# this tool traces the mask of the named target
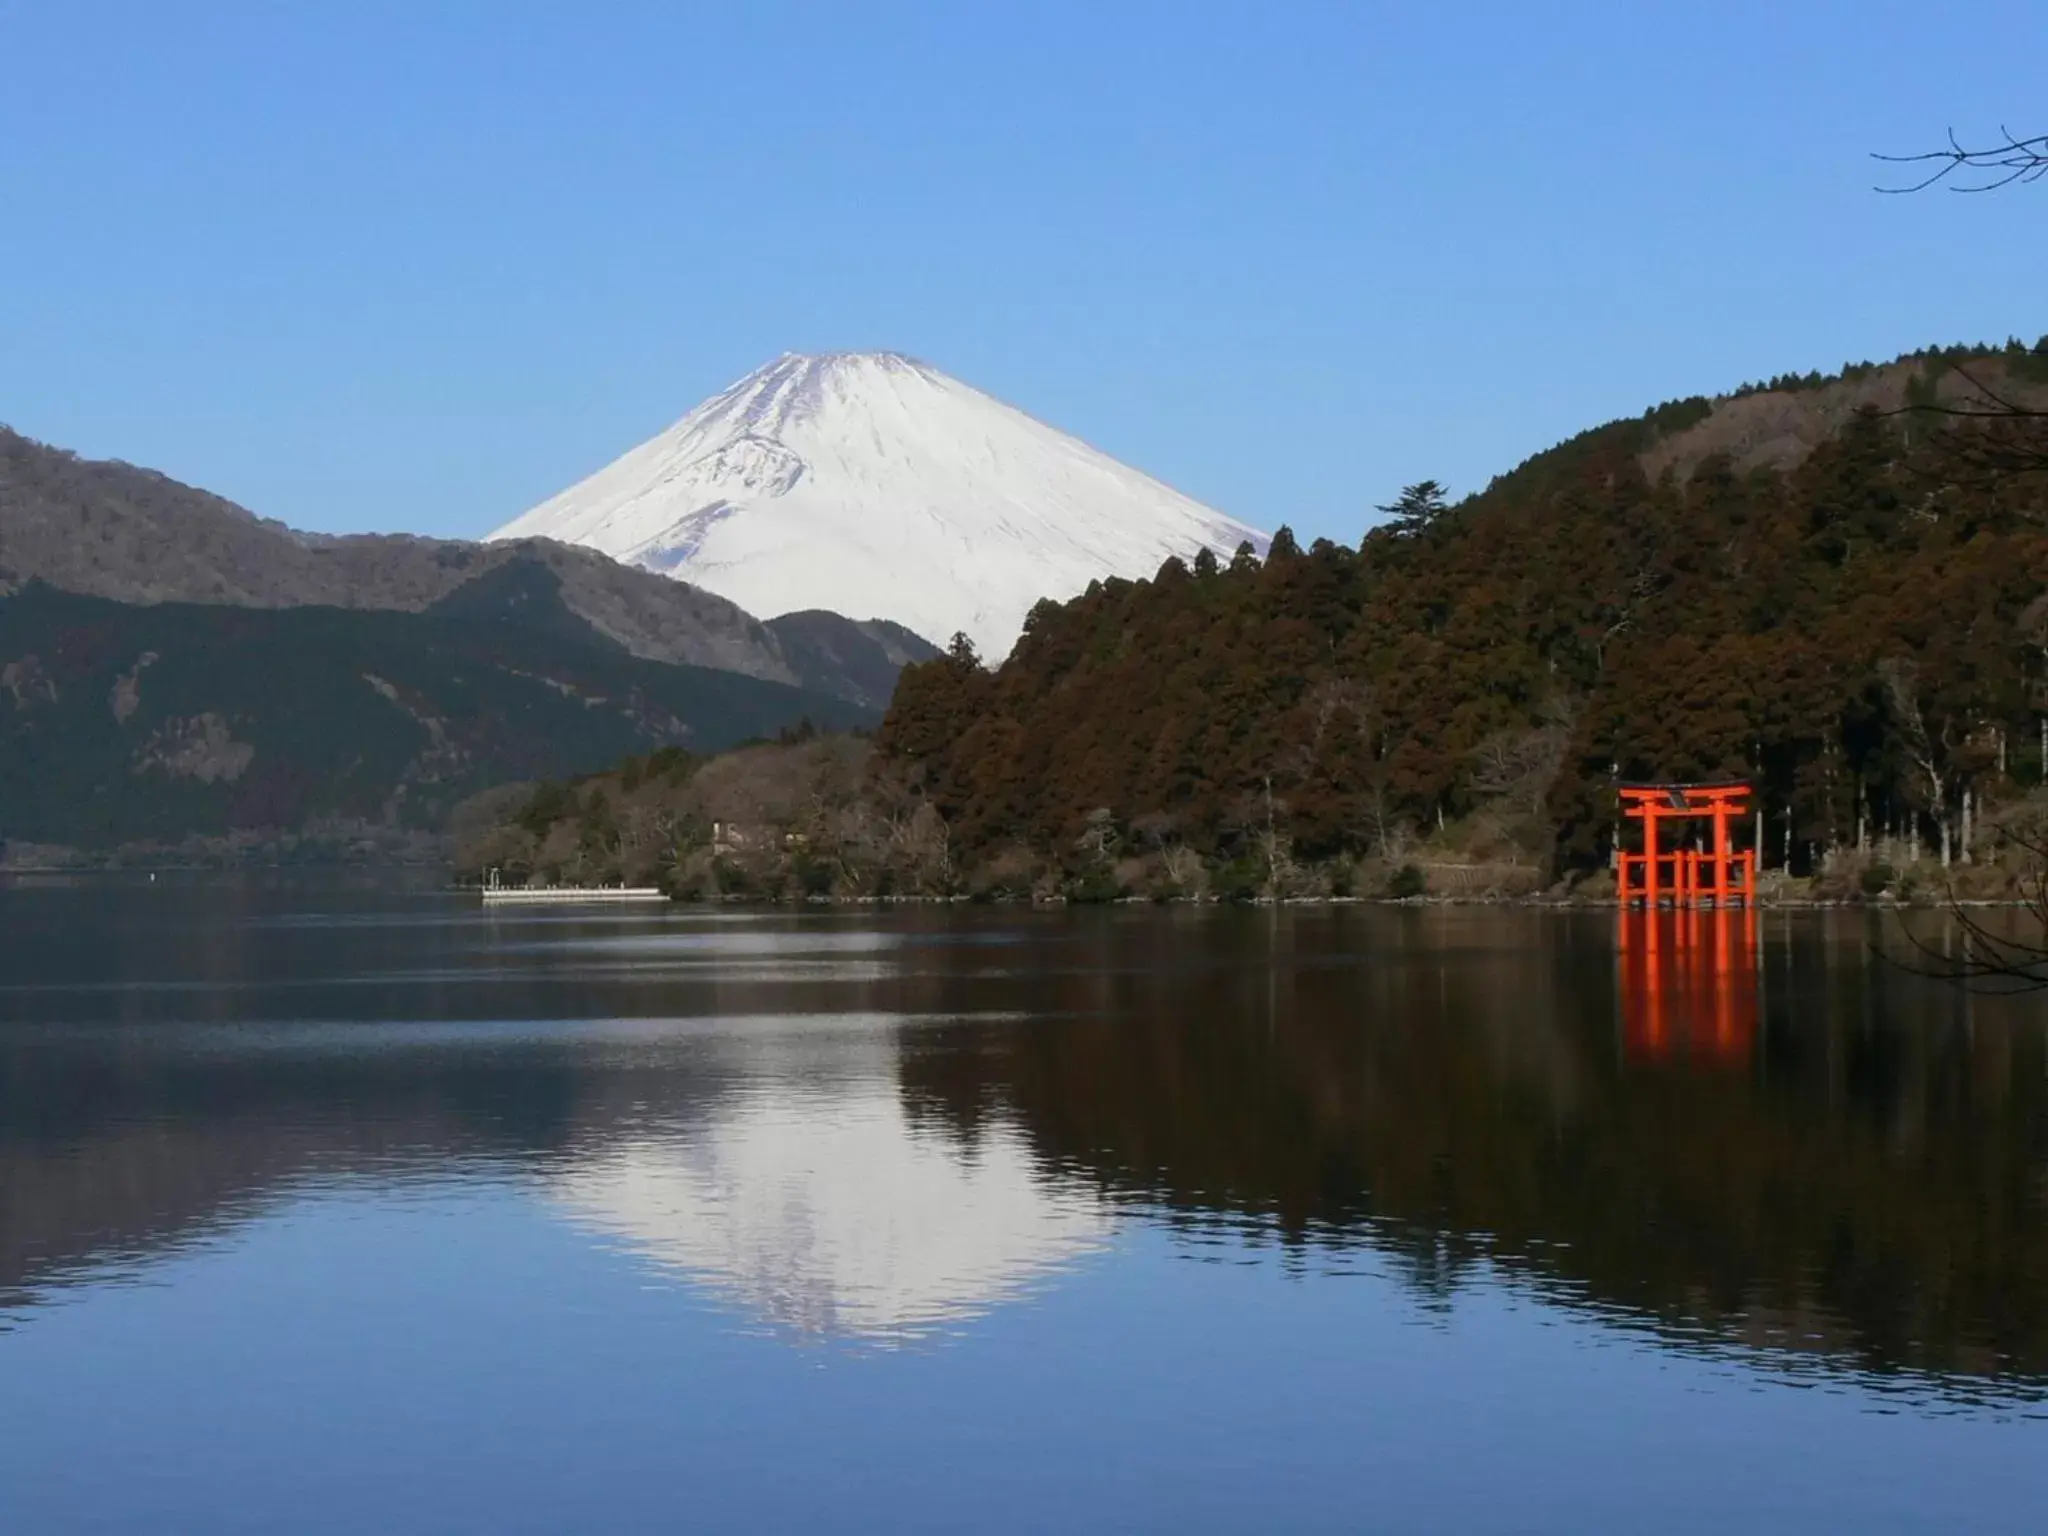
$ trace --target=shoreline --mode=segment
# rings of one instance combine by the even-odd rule
[[[974,906],[1044,909],[1175,908],[1387,907],[1414,908],[1508,907],[1566,911],[1641,911],[1639,907],[1624,909],[1615,898],[1453,895],[1404,897],[1346,896],[1260,897],[1245,901],[1208,897],[1121,897],[1106,901],[1077,901],[1064,897],[894,895],[808,896],[784,901],[740,894],[667,899],[666,905],[677,908],[720,907],[785,910],[813,907]],[[1719,910],[1760,912],[1810,910],[1936,911],[1954,908],[2010,908],[2032,910],[2036,904],[2022,898],[1969,898],[1918,900],[1793,897],[1762,901],[1754,907],[1735,906]],[[1717,908],[1659,907],[1660,913],[1712,915]],[[575,902],[570,888],[553,886],[549,900]],[[452,892],[482,895],[483,886],[459,882],[449,888]],[[591,903],[607,901],[606,887],[590,887]]]
[[[810,895],[786,899],[737,894],[706,894],[657,902],[650,896],[641,897],[645,905],[782,910],[812,907],[981,906],[1045,908],[1226,907],[1264,908],[1365,906],[1418,908],[1507,907],[1545,910],[1622,911],[1616,897],[1544,893],[1519,894],[1317,895],[1232,899],[1210,896],[1122,896],[1100,901],[1078,901],[1062,895],[1040,896],[956,894]],[[118,852],[97,858],[77,857],[18,862],[0,859],[0,883],[115,877],[151,880],[162,874],[180,879],[242,876],[374,879],[384,877],[426,882],[438,873],[447,878],[433,884],[448,893],[482,897],[485,887],[477,880],[452,877],[448,859],[429,856],[412,858],[196,859],[140,859]],[[1854,896],[1767,895],[1753,908],[1731,906],[1730,911],[1788,911],[1861,909],[1898,912],[1955,909],[2036,909],[2038,902],[2023,896],[1950,896],[1937,889],[1903,899],[1892,895]],[[586,899],[574,888],[556,886],[545,899],[551,904],[616,902],[617,887],[590,887]],[[1716,908],[1666,907],[1659,911],[1712,913]]]

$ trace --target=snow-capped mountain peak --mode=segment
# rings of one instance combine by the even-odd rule
[[[541,536],[586,545],[704,587],[765,618],[815,607],[900,623],[939,643],[963,630],[990,660],[1006,655],[1036,600],[1074,596],[1097,578],[1150,576],[1169,555],[1190,557],[1206,545],[1226,555],[1247,539],[1263,551],[1267,538],[923,362],[895,353],[786,354],[704,402],[672,427],[494,533],[492,539]]]

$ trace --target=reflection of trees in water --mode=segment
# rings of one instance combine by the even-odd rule
[[[265,1207],[297,1180],[323,1176],[399,1177],[440,1168],[450,1159],[561,1145],[569,1134],[578,1084],[561,1064],[425,1052],[355,1057],[336,1052],[185,1055],[137,1041],[128,1051],[106,1052],[31,1046],[0,1055],[0,1305],[18,1305],[40,1287],[79,1269],[156,1257]]]
[[[1428,942],[1376,954],[1372,965],[1201,971],[1132,968],[1055,983],[1072,1015],[1018,1029],[958,1027],[905,1061],[906,1093],[921,1114],[965,1127],[997,1103],[1011,1109],[1051,1165],[1199,1224],[1222,1216],[1302,1248],[1364,1240],[1395,1254],[1424,1292],[1445,1295],[1470,1263],[1489,1256],[1557,1290],[1694,1333],[1824,1351],[1876,1369],[2048,1375],[2048,1090],[2040,1031],[2014,1016],[1962,1018],[1955,1000],[1870,962],[1858,933],[1814,937],[1767,953],[1761,1038],[1748,1061],[1710,1070],[1682,1055],[1647,1069],[1629,1066],[1618,1038],[1614,957],[1548,945],[1466,952]]]
[[[653,996],[675,1011],[922,1014],[970,1008],[1026,1015],[1019,1023],[928,1025],[892,1038],[904,1103],[915,1126],[968,1154],[990,1116],[1027,1141],[1052,1183],[1075,1178],[1203,1231],[1221,1226],[1283,1241],[1306,1258],[1347,1243],[1371,1243],[1431,1298],[1452,1299],[1477,1264],[1496,1259],[1549,1291],[1694,1336],[1795,1347],[1869,1367],[2048,1378],[2048,1060],[2031,1014],[1950,993],[1872,961],[1859,928],[1766,920],[1760,1025],[1745,1053],[1630,1053],[1611,932],[1603,923],[1512,913],[1143,913],[1068,922],[989,917],[1014,942],[970,945],[971,919],[858,979],[663,979],[653,994],[563,973],[587,1005],[626,1019]],[[701,1052],[485,1029],[351,1050],[345,1024],[308,1026],[328,1043],[256,1050],[227,1024],[215,1050],[195,1050],[179,1031],[69,1046],[0,1036],[0,1299],[38,1290],[81,1268],[163,1249],[264,1204],[305,1177],[446,1173],[506,1161],[577,1167],[639,1136],[709,1123],[738,1079]],[[1681,987],[1666,1022],[1678,1040],[1696,1025]],[[899,930],[944,927],[939,917],[912,916]]]

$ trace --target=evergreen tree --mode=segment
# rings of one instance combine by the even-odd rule
[[[1386,515],[1390,527],[1398,534],[1409,535],[1421,532],[1436,522],[1448,509],[1447,493],[1444,487],[1432,478],[1404,487],[1394,503],[1378,505],[1377,510]]]

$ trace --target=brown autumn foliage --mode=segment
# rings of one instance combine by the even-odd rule
[[[1066,896],[1516,895],[1598,873],[1613,843],[1617,781],[1746,779],[1760,790],[1766,863],[1779,873],[1824,875],[1832,895],[1930,888],[1922,862],[1982,881],[1998,821],[2044,780],[2048,739],[2048,477],[2013,472],[2045,427],[1943,410],[1989,377],[2005,390],[2048,383],[2048,350],[1945,353],[1670,406],[1580,435],[1449,508],[1432,496],[1352,548],[1278,533],[1268,558],[1168,560],[1150,581],[1100,581],[1073,602],[1039,604],[1011,656],[992,670],[965,643],[904,673],[873,746],[796,740],[685,770],[674,753],[500,806],[490,839],[467,838],[461,863],[550,878],[657,878],[699,894]]]
[[[1355,550],[1321,540],[1305,551],[1283,528],[1267,560],[1167,562],[1151,580],[1099,582],[1072,603],[1040,605],[1011,656],[991,671],[964,649],[905,672],[876,745],[880,764],[937,808],[963,868],[1025,848],[1073,882],[1128,856],[1190,850],[1208,867],[1283,889],[1288,872],[1351,860],[1403,861],[1418,838],[1473,837],[1520,849],[1554,875],[1597,869],[1612,843],[1616,781],[1748,779],[1761,788],[1768,855],[1804,874],[1844,849],[1963,859],[1986,806],[2041,780],[2048,672],[2040,615],[2048,583],[2048,484],[2036,476],[1967,474],[2040,424],[1856,412],[1831,437],[1740,471],[1726,452],[1672,453],[1723,408],[1692,400],[1590,432],[1540,456],[1417,528],[1372,531]],[[1894,391],[1905,401],[1942,399],[1944,358],[1932,355]],[[2031,377],[2042,359],[2022,352],[1990,363]]]

